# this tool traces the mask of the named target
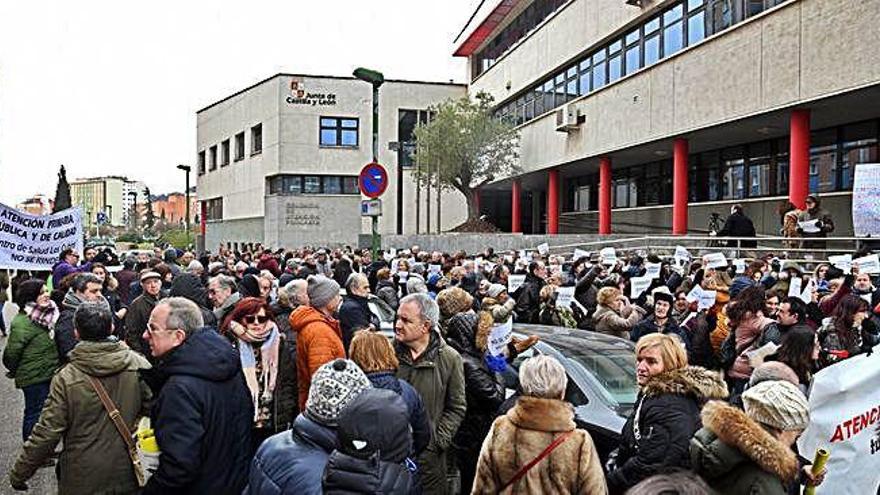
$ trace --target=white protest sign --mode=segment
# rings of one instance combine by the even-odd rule
[[[589,256],[589,252],[584,250],[579,249],[575,249],[573,255],[573,260],[577,260],[583,258],[588,258]]]
[[[876,494],[880,485],[880,434],[877,429],[880,418],[880,403],[878,403],[877,384],[880,379],[880,349],[876,349],[872,355],[861,354],[825,368],[815,374],[809,399],[810,417],[809,425],[798,441],[798,449],[802,456],[812,460],[817,449],[826,449],[830,454],[824,481],[816,490],[816,494]]]
[[[569,287],[559,287],[556,291],[557,295],[557,299],[556,303],[558,307],[571,307],[572,301],[574,301],[575,286]]]
[[[645,277],[646,276],[652,279],[656,279],[660,278],[661,263],[657,263],[645,262],[646,273]]]
[[[630,296],[633,300],[637,298],[651,285],[653,278],[649,276],[644,276],[642,277],[632,277],[630,280],[631,285],[630,289]]]
[[[508,318],[508,320],[504,323],[494,325],[490,331],[487,345],[490,355],[498,356],[502,354],[507,345],[511,340],[513,328],[512,323],[512,318]]]
[[[691,258],[689,251],[685,248],[681,246],[677,246],[675,250],[674,257],[675,261],[680,265],[683,265],[688,262]]]
[[[724,254],[720,252],[710,253],[704,256],[704,259],[706,264],[706,268],[715,268],[715,269],[727,267],[728,263]]]
[[[706,309],[711,308],[715,304],[716,300],[716,291],[712,290],[702,290],[699,297],[698,306],[698,310]]]
[[[798,277],[790,279],[789,285],[788,297],[799,297],[802,292],[802,279]]]
[[[813,220],[805,221],[798,221],[798,227],[805,233],[817,233],[821,231],[820,227],[818,225],[818,218]]]
[[[32,270],[52,270],[52,266],[59,261],[59,255],[64,249],[71,248],[81,254],[83,250],[82,210],[78,207],[67,209],[55,214],[42,216],[29,214],[4,205],[0,203],[0,268]]]
[[[852,255],[848,254],[843,255],[833,255],[828,257],[828,261],[834,266],[842,270],[847,274],[851,273],[852,263]]]
[[[442,266],[438,264],[429,264],[428,269],[429,275],[430,273],[434,273],[438,274],[441,273]]]
[[[862,163],[855,166],[852,199],[852,206],[853,228],[856,236],[877,236],[880,232],[880,164],[874,163],[870,164]]]
[[[805,285],[804,289],[798,297],[806,304],[810,304],[812,302],[812,298],[813,292],[817,289],[817,285],[814,279],[809,279]]]
[[[617,262],[617,258],[616,251],[614,247],[607,247],[600,250],[601,263],[604,265],[615,265]]]
[[[851,264],[858,266],[859,273],[876,274],[880,273],[880,258],[876,253],[871,255],[853,260]]]
[[[399,271],[398,270],[397,275],[399,278],[400,282],[405,282],[408,278],[408,272],[404,271]]]
[[[733,262],[734,267],[735,265],[736,272],[737,274],[741,274],[745,272],[746,266],[746,260],[744,259],[734,259]]]
[[[527,258],[527,254],[526,250],[520,250],[518,254],[518,257],[522,259],[523,259]]]
[[[689,302],[699,301],[703,291],[699,285],[695,285],[687,295],[686,298]]]
[[[522,286],[525,281],[526,275],[521,275],[510,274],[508,277],[508,293],[512,294],[518,290]]]
[[[543,243],[537,246],[538,253],[545,257],[548,253],[549,255],[550,248],[548,243]]]

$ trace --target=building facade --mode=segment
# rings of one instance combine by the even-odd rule
[[[198,212],[199,206],[194,187],[189,196],[190,207],[187,211],[187,197],[184,193],[178,192],[174,192],[167,194],[155,195],[152,199],[152,206],[154,217],[164,222],[168,225],[183,228],[186,224],[187,212],[189,212],[189,221],[192,226]]]
[[[261,242],[268,246],[333,245],[357,245],[361,236],[371,233],[370,219],[360,217],[361,196],[357,179],[361,168],[372,160],[372,86],[352,77],[313,76],[278,74],[200,110],[197,114],[197,187],[205,248],[214,252],[220,243],[240,243]],[[465,85],[387,80],[379,89],[379,161],[388,171],[388,187],[384,195],[379,230],[382,234],[424,232],[450,228],[466,220],[466,208],[461,193],[444,192],[438,207],[436,192],[417,190],[412,179],[411,135],[417,121],[427,119],[427,109],[432,105],[466,95]]]
[[[852,181],[856,165],[879,161],[880,116],[880,0],[853,3],[839,0],[500,0],[457,49],[454,55],[468,58],[469,92],[486,91],[498,102],[496,114],[517,126],[521,136],[522,175],[497,181],[481,190],[481,210],[503,229],[517,232],[706,233],[710,212],[726,215],[731,204],[741,203],[761,234],[778,235],[780,225],[779,204],[789,199],[800,208],[807,193],[817,194],[836,221],[835,235],[852,235]]]
[[[141,203],[145,200],[144,192],[145,186],[143,182],[133,181],[121,176],[107,176],[100,177],[77,179],[70,182],[71,203],[75,206],[79,206],[83,209],[84,227],[95,227],[98,213],[102,213],[106,216],[108,224],[114,226],[128,225],[131,219],[132,208]]]
[[[32,215],[47,215],[51,214],[54,204],[54,200],[43,194],[37,194],[16,205],[16,209],[23,211]]]

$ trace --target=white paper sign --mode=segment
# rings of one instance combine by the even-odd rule
[[[437,274],[441,273],[442,266],[438,264],[429,264],[428,268],[428,272],[431,273],[437,273]]]
[[[397,274],[401,283],[406,282],[406,281],[408,278],[408,272],[402,271],[398,271]]]
[[[507,345],[511,340],[513,328],[512,323],[512,318],[508,318],[508,320],[504,323],[493,325],[489,335],[487,346],[490,354],[496,356],[502,355]]]
[[[695,285],[687,295],[686,298],[689,302],[699,301],[703,291],[699,285]]]
[[[649,276],[644,276],[642,277],[632,277],[630,280],[631,285],[630,288],[630,296],[632,299],[636,299],[651,285],[653,278]]]
[[[856,236],[877,236],[880,232],[880,164],[870,164],[862,163],[855,166],[852,200],[852,212],[854,232]]]
[[[680,265],[686,264],[691,258],[689,251],[685,248],[681,246],[677,246],[675,250],[674,257],[675,261]]]
[[[616,251],[614,247],[601,248],[600,253],[601,261],[603,265],[607,265],[609,266],[617,264],[617,258]]]
[[[745,272],[746,268],[746,260],[744,259],[734,259],[733,262],[734,267],[735,265],[736,273],[738,274],[742,274]]]
[[[32,270],[52,270],[53,265],[58,262],[60,253],[69,247],[80,254],[83,250],[82,210],[78,207],[70,208],[52,215],[39,216],[26,213],[0,203],[0,268]],[[6,178],[11,179],[7,171]]]
[[[526,259],[527,257],[527,251],[525,250],[520,250],[518,254],[518,257],[521,259]]]
[[[508,277],[508,293],[512,294],[522,286],[525,281],[526,275],[522,275],[510,274]]]
[[[817,233],[821,231],[817,224],[818,224],[818,218],[813,220],[805,221],[799,221],[798,224],[799,228],[805,233]]]
[[[556,303],[558,307],[571,307],[572,302],[574,301],[575,286],[570,287],[560,287],[556,289],[557,297]]]
[[[880,273],[880,259],[876,253],[871,255],[853,260],[851,264],[858,266],[859,273],[876,274]]]
[[[798,297],[806,304],[810,304],[812,301],[812,297],[813,293],[817,288],[815,280],[809,279],[805,285],[803,290]]]
[[[538,253],[545,257],[548,253],[549,255],[550,248],[548,243],[543,243],[537,246]]]
[[[803,292],[802,287],[802,279],[798,277],[790,279],[789,285],[788,297],[800,297],[801,293]]]
[[[809,398],[810,420],[809,425],[798,441],[798,449],[802,456],[812,460],[817,449],[821,448],[830,452],[825,480],[816,490],[817,495],[834,494],[857,495],[878,493],[880,483],[880,433],[876,430],[880,420],[880,409],[877,398],[877,384],[880,379],[880,367],[877,360],[880,349],[875,348],[873,355],[861,354],[825,368],[815,374]]]
[[[728,263],[724,254],[720,252],[710,253],[704,256],[706,264],[706,268],[720,268],[727,267]]]
[[[851,273],[852,263],[852,255],[848,254],[843,255],[833,255],[828,257],[828,261],[834,266],[844,271],[845,275]]]
[[[589,252],[584,250],[579,249],[575,249],[574,252],[573,256],[573,260],[575,261],[582,258],[588,258],[589,256]]]
[[[706,309],[711,308],[715,304],[716,300],[716,291],[712,290],[702,290],[700,294],[698,305],[698,310]]]
[[[646,262],[645,264],[646,272],[645,276],[651,279],[659,279],[660,277],[661,263],[654,263]]]

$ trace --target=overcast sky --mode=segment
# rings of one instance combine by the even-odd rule
[[[464,60],[451,57],[454,39],[480,0],[338,0],[302,1],[236,0],[135,2],[75,0],[0,2],[0,202],[13,205],[38,192],[54,196],[58,166],[65,163],[69,179],[102,175],[123,175],[146,182],[155,194],[183,189],[183,175],[174,166],[195,161],[196,110],[278,72],[348,76],[356,66],[377,68],[390,78],[465,82]]]

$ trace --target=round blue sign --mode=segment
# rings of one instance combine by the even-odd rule
[[[373,162],[364,166],[359,175],[359,187],[362,194],[373,199],[377,198],[383,194],[387,188],[388,184],[388,178],[387,173],[383,166],[378,163]]]

